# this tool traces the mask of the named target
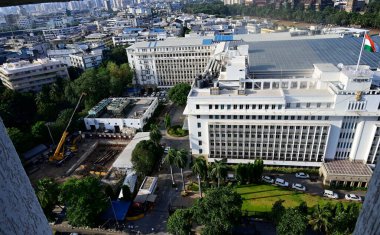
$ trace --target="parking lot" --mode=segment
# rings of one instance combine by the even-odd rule
[[[317,180],[305,179],[297,178],[296,179],[295,174],[291,174],[269,173],[267,172],[263,174],[263,175],[272,177],[273,179],[280,178],[284,179],[285,181],[289,182],[289,187],[291,187],[293,183],[298,183],[305,186],[306,188],[306,193],[322,196],[325,189],[323,186],[321,178],[318,177]],[[366,193],[366,191],[361,191],[339,190],[334,190],[336,189],[332,190],[337,193],[339,197],[339,199],[343,199],[345,195],[346,194],[350,193],[358,195],[364,197]]]

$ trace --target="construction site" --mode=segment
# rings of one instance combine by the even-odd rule
[[[105,135],[95,134],[91,132],[80,132],[80,131],[69,133],[69,128],[73,117],[84,95],[84,92],[80,97],[77,104],[57,146],[48,153],[38,157],[38,161],[35,161],[27,170],[30,180],[34,185],[39,179],[47,177],[56,179],[59,182],[65,181],[69,177],[74,177],[79,178],[89,176],[97,176],[105,180],[105,182],[112,184],[119,182],[124,177],[127,170],[132,168],[131,159],[132,151],[135,145],[126,148],[131,141],[132,135],[119,135],[121,134]],[[117,158],[117,166],[112,166]]]

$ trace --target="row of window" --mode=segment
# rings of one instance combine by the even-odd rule
[[[287,144],[283,144],[263,143],[248,143],[234,142],[222,143],[216,142],[211,141],[210,144],[212,146],[220,146],[224,147],[227,146],[231,146],[238,147],[236,146],[243,147],[253,147],[260,148],[262,147],[267,148],[267,147],[276,149],[277,151],[280,147],[284,149],[286,148],[289,149],[301,147],[304,151],[305,149],[306,146],[306,150],[316,149],[319,147],[323,147],[324,145],[325,144],[321,144],[321,146],[320,146],[316,144],[312,145],[308,144],[298,144],[294,145],[290,144],[286,145]]]
[[[228,119],[226,120],[235,119],[255,120],[329,120],[329,116],[281,116],[277,116],[271,115],[273,116],[265,115],[209,115],[209,119]],[[200,116],[199,114],[197,117]]]
[[[312,134],[308,134],[310,135],[300,133],[288,134],[278,135],[280,134],[275,135],[271,134],[270,135],[266,134],[259,134],[255,135],[254,133],[252,134],[245,134],[245,139],[246,138],[256,139],[262,138],[267,139],[268,137],[271,139],[277,139],[281,138],[286,139],[291,138],[294,134],[294,139],[301,139],[301,134],[302,136],[302,140],[310,139],[308,140],[311,141],[314,135]],[[215,133],[217,134],[210,133],[210,137],[215,137],[217,138],[222,137],[222,138],[227,136],[228,137],[232,137],[237,138],[239,135],[239,138],[243,138],[244,136],[243,134],[223,134]],[[327,136],[327,134],[325,134],[321,136],[322,140],[325,140]]]
[[[245,158],[252,159],[256,159],[260,158],[266,160],[272,160],[293,161],[303,161],[303,159],[307,159],[307,160],[311,159],[314,161],[321,162],[323,159],[323,155],[298,154],[294,153],[293,154],[277,153],[270,152],[266,153],[265,152],[261,153],[258,155],[251,152],[233,152],[215,151],[211,151],[209,157],[211,158],[218,157],[216,158],[224,157],[232,159],[237,158],[245,156]]]
[[[276,104],[268,105],[270,104],[265,105],[261,104],[254,104],[250,105],[250,104],[243,105],[243,104],[238,105],[234,105],[226,104],[228,105],[220,104],[210,105],[212,104],[209,105],[209,110],[215,109],[216,110],[220,109],[222,110],[226,109],[227,110],[246,110],[269,109],[276,110],[281,109],[284,107],[280,104]],[[332,104],[333,103],[319,103],[321,102],[313,103],[307,102],[305,103],[286,103],[286,108],[331,108]],[[196,105],[196,109],[200,109],[200,105]]]
[[[320,126],[303,126],[301,129],[301,126],[297,126],[275,125],[269,125],[271,126],[265,125],[261,126],[253,125],[228,125],[210,124],[209,127],[211,128],[210,131],[213,131],[212,128],[239,128],[243,130],[244,126],[246,129],[250,129],[252,126],[252,129],[256,129],[260,130],[262,129],[266,130],[270,129],[272,130],[276,129],[279,130],[281,129],[286,130],[288,129],[293,130],[293,129],[300,130],[300,129],[307,130],[305,129],[313,130],[315,129],[319,131],[319,130],[323,128]],[[197,124],[200,125],[200,123]]]

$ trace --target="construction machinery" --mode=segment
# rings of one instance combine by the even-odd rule
[[[49,161],[60,161],[64,159],[65,155],[65,150],[64,145],[69,134],[68,129],[69,128],[73,118],[80,104],[83,97],[84,95],[85,97],[86,93],[82,93],[71,116],[67,125],[62,135],[60,140],[54,153],[50,158],[49,156]]]

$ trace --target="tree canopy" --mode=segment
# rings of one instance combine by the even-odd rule
[[[224,5],[223,2],[215,1],[211,3],[201,3],[187,4],[184,9],[184,12],[193,14],[202,13],[215,15],[223,17],[226,16],[248,16],[261,17],[282,20],[298,21],[303,22],[321,24],[332,24],[341,26],[360,25],[363,27],[369,27],[380,28],[380,1],[371,1],[367,6],[364,13],[350,12],[342,11],[329,6],[319,11],[312,9],[305,10],[303,5],[295,5],[293,9],[288,4],[285,6],[280,5],[280,8],[276,8],[275,4],[270,4],[263,6],[236,4],[232,5]]]
[[[67,218],[70,224],[74,226],[95,226],[98,216],[106,209],[109,202],[100,183],[99,179],[92,177],[87,177],[82,179],[78,179],[72,178],[62,184],[61,189],[61,201],[66,205],[67,211]]]
[[[140,142],[136,145],[136,146],[132,153],[132,160],[133,166],[137,173],[143,176],[150,174],[153,170],[157,162],[157,161],[162,154],[162,149],[160,146],[156,146],[152,141],[148,140],[144,140]]]
[[[213,188],[208,190],[205,195],[204,199],[197,200],[193,208],[194,218],[198,224],[206,226],[202,232],[204,234],[210,232],[212,232],[208,234],[216,234],[214,235],[223,234],[228,234],[233,227],[239,223],[241,215],[241,210],[242,202],[241,196],[230,187],[222,187],[218,188]]]
[[[52,211],[58,203],[59,193],[60,192],[58,183],[53,180],[53,179],[48,178],[45,178],[41,179],[37,182],[35,191],[39,202],[44,212],[44,213],[48,219],[50,221],[54,219]]]
[[[304,235],[306,231],[307,225],[307,221],[305,216],[299,211],[291,208],[292,209],[286,209],[279,222],[277,226],[277,234],[280,235]]]
[[[187,209],[177,209],[169,218],[167,224],[167,229],[169,233],[176,235],[187,235],[191,232],[192,222],[192,215],[191,210]]]
[[[174,103],[181,106],[185,106],[187,102],[187,97],[191,89],[191,85],[185,83],[181,83],[176,85],[169,90],[168,95],[169,99]]]

